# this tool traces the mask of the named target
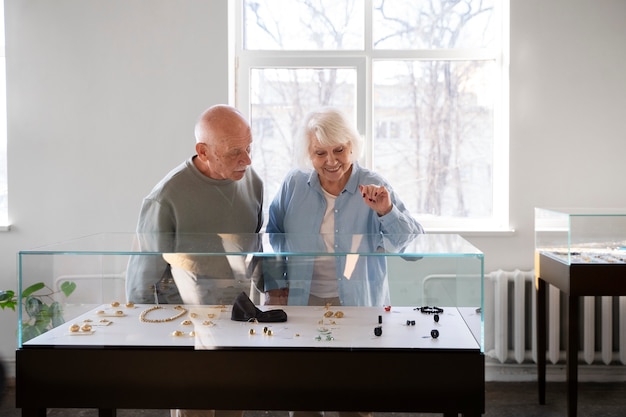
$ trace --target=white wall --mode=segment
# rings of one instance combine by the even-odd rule
[[[228,100],[227,23],[227,0],[5,0],[8,74],[9,180],[11,231],[0,234],[0,288],[16,287],[16,253],[22,249],[102,231],[133,231],[141,199],[166,172],[192,153],[194,118],[207,106]],[[533,268],[533,207],[538,206],[592,206],[626,207],[626,193],[622,192],[626,150],[626,48],[626,2],[621,0],[511,0],[511,158],[511,225],[516,233],[504,236],[467,236],[486,255],[486,270]],[[0,315],[0,356],[12,362],[16,316],[3,311]]]
[[[510,207],[511,225],[516,231],[512,237],[467,237],[486,254],[486,270],[523,268],[533,268],[534,226],[534,207],[626,207],[626,195],[623,191],[623,180],[626,169],[626,53],[626,2],[619,0],[511,0],[510,133]]]
[[[19,250],[104,231],[133,231],[142,199],[159,179],[194,151],[193,126],[198,115],[208,106],[228,100],[227,29],[227,0],[53,0],[5,0],[7,44],[9,175],[11,231],[0,234],[0,288],[16,288],[16,254]],[[16,314],[0,312],[0,356],[11,362],[14,356]]]

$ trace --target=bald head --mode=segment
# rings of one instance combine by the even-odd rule
[[[241,129],[249,129],[249,125],[247,121],[237,109],[231,106],[221,104],[210,107],[201,114],[195,126],[195,134],[196,142],[200,142],[212,144],[212,141],[223,139],[224,137]]]
[[[252,139],[249,123],[238,110],[231,106],[225,105],[215,105],[206,110],[199,118],[195,126],[196,150],[198,156],[195,160],[195,164],[202,173],[214,179],[229,179],[238,180],[242,178],[245,173],[247,166],[251,164],[250,155],[250,150]]]

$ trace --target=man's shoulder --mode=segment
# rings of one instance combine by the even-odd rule
[[[169,189],[175,189],[179,186],[180,182],[186,181],[186,178],[189,173],[189,168],[186,161],[180,164],[168,172],[153,188],[150,193],[151,197],[160,194]]]

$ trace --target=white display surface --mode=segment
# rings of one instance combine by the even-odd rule
[[[145,346],[160,347],[193,346],[197,349],[213,349],[227,347],[273,348],[395,348],[480,350],[480,346],[467,326],[480,326],[480,314],[470,309],[464,309],[465,319],[456,307],[442,307],[444,311],[436,323],[432,314],[425,314],[411,307],[392,307],[388,310],[381,307],[332,307],[266,306],[261,310],[280,308],[287,312],[288,321],[280,323],[250,323],[231,320],[231,306],[183,306],[188,312],[175,320],[161,323],[147,323],[140,320],[141,313],[155,305],[137,305],[133,307],[101,305],[74,319],[25,343],[24,346]],[[176,305],[168,304],[161,309],[150,311],[146,317],[153,320],[175,317],[181,310],[175,310]],[[89,323],[92,327],[91,331],[71,332],[69,327],[74,324],[81,326]],[[375,328],[380,327],[383,333],[379,336],[375,336]],[[440,333],[436,339],[431,336],[432,329]]]

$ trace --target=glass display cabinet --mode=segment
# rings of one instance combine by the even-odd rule
[[[19,317],[16,381],[17,405],[25,416],[44,415],[47,408],[98,408],[100,416],[114,416],[117,409],[204,409],[438,412],[450,415],[480,416],[484,411],[483,292],[483,253],[457,235],[283,235],[279,234],[151,235],[112,233],[95,235],[19,253],[19,298],[23,304]],[[335,278],[320,283],[320,270]]]
[[[579,343],[579,302],[581,296],[613,296],[626,295],[626,209],[603,209],[575,208],[559,209],[535,208],[535,270],[537,285],[537,335],[539,398],[541,404],[545,403],[546,334],[547,330],[546,322],[547,284],[553,285],[565,294],[567,301],[568,326],[567,349],[568,415],[572,417],[577,415],[577,370]]]

